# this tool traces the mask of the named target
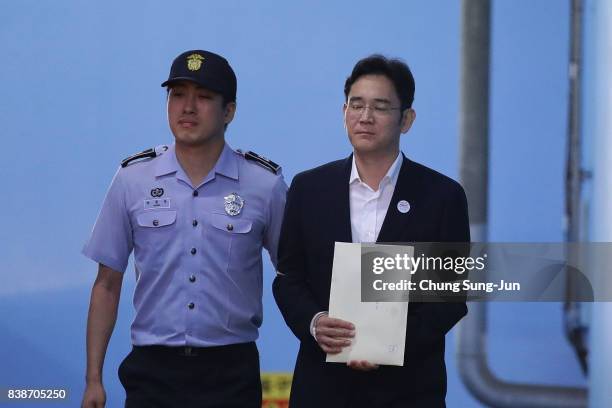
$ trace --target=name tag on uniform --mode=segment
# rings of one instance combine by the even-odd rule
[[[144,210],[153,209],[166,208],[170,208],[170,199],[168,198],[153,198],[149,199],[145,199],[144,202]]]

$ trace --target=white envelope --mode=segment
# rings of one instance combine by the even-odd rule
[[[408,302],[361,302],[361,243],[345,243],[335,242],[329,310],[329,316],[352,322],[355,326],[355,335],[350,346],[344,348],[340,354],[327,354],[326,362],[347,362],[353,360],[365,360],[373,364],[403,366],[408,306]],[[395,252],[413,257],[414,247],[377,245],[377,247],[392,247]]]

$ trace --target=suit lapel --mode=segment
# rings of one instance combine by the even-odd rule
[[[333,234],[335,241],[352,243],[352,238],[350,214],[349,187],[349,181],[352,163],[352,154],[341,163],[338,169],[338,175],[332,181],[332,189],[329,195],[331,202],[329,207],[330,221],[330,230]]]
[[[390,202],[384,221],[377,239],[377,243],[388,243],[408,240],[406,233],[415,229],[410,226],[414,226],[415,220],[413,216],[414,212],[410,211],[403,213],[398,210],[398,203],[401,201],[406,201],[411,205],[418,200],[417,193],[419,189],[419,182],[414,171],[410,171],[412,166],[410,160],[405,157],[402,152],[403,159],[393,195]]]

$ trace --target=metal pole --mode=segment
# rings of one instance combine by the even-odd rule
[[[606,0],[594,1],[595,51],[593,56],[594,80],[590,95],[595,101],[594,129],[593,182],[591,240],[598,242],[612,242],[612,80],[610,74],[612,67],[612,2]],[[612,353],[610,349],[612,342],[612,303],[597,302],[593,304],[591,330],[590,358],[589,362],[590,372],[590,385],[589,406],[593,408],[608,407],[612,400]],[[610,265],[601,264],[600,260],[594,259],[594,263],[599,273],[594,284],[598,287],[612,287],[612,273],[610,273]]]
[[[570,44],[568,122],[568,134],[566,172],[565,233],[567,242],[577,242],[581,240],[581,222],[580,215],[583,171],[582,170],[582,148],[580,126],[581,112],[580,108],[582,61],[582,36],[583,0],[571,0],[571,21]],[[565,333],[577,356],[583,373],[587,372],[587,350],[585,338],[587,330],[586,325],[582,322],[581,304],[575,301],[573,275],[568,273],[566,281],[566,299],[564,305],[564,313]],[[576,265],[580,263],[575,252],[570,250],[567,254],[569,264]]]
[[[487,241],[488,154],[489,65],[490,33],[490,0],[462,0],[461,88],[460,135],[461,155],[460,176],[468,197],[471,225],[472,241],[481,242]],[[489,368],[486,355],[486,315],[487,310],[485,301],[470,303],[468,315],[459,324],[457,360],[461,377],[468,389],[481,401],[493,407],[515,408],[526,407],[559,408],[582,407],[586,405],[586,390],[576,388],[507,383],[496,378]]]
[[[462,5],[462,28],[460,92],[460,177],[469,200],[469,213],[472,242],[487,242],[489,143],[488,139],[489,123],[489,99],[490,21],[490,0],[463,0]]]

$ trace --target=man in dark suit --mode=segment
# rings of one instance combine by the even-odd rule
[[[399,60],[373,55],[358,62],[345,83],[344,123],[353,149],[353,155],[296,175],[289,189],[279,247],[278,275],[273,286],[275,298],[287,324],[301,342],[295,368],[290,403],[291,408],[350,407],[430,407],[445,407],[446,373],[444,358],[445,334],[468,312],[464,302],[442,303],[409,303],[404,366],[380,366],[365,361],[352,361],[347,364],[325,363],[326,353],[336,354],[350,344],[355,332],[354,324],[327,316],[335,242],[469,242],[469,226],[465,193],[458,183],[435,171],[406,158],[399,149],[400,136],[409,130],[416,116],[412,106],[415,86],[413,77],[407,65]]]

